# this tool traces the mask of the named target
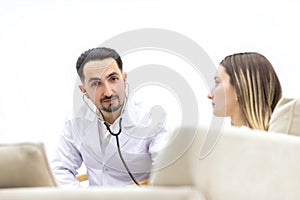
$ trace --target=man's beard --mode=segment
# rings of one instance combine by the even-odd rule
[[[107,107],[102,106],[100,109],[105,112],[111,113],[117,111],[122,107],[123,103],[120,102],[120,99],[118,95],[113,95],[110,97],[106,97],[102,99],[101,98],[101,103],[104,100],[109,100],[113,98],[117,98],[116,99],[118,102],[118,104],[114,106],[114,105],[111,104]]]
[[[108,107],[102,107],[101,110],[105,112],[110,112],[111,113],[116,111],[120,109],[122,105],[120,102],[118,105],[114,106],[110,104]]]

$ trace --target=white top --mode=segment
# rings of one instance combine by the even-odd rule
[[[79,114],[65,122],[63,134],[58,144],[55,158],[51,164],[52,170],[59,185],[64,186],[72,186],[81,187],[76,178],[77,171],[81,166],[83,162],[85,163],[90,186],[121,186],[133,183],[121,161],[116,146],[116,138],[108,133],[103,121],[99,120],[95,114],[85,106],[80,109]],[[165,115],[158,115],[149,111],[144,109],[140,104],[133,103],[127,105],[122,115],[122,131],[119,137],[121,151],[128,167],[137,181],[140,181],[148,178],[156,157],[163,148],[167,141],[170,135],[170,129],[165,124]],[[111,131],[115,133],[119,131],[119,117],[110,127]],[[152,116],[160,116],[162,119],[152,119]]]

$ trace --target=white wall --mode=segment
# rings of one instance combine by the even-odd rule
[[[246,51],[256,51],[262,53],[272,62],[281,80],[285,96],[300,97],[298,86],[299,75],[298,50],[300,42],[299,36],[300,2],[296,0],[275,1],[253,0],[249,1],[233,0],[226,1],[220,0],[201,1],[197,0],[153,0],[149,1],[135,0],[54,0],[50,1],[18,0],[0,0],[0,55],[1,59],[0,66],[0,142],[41,141],[45,143],[50,156],[57,138],[61,132],[63,122],[67,114],[72,110],[73,99],[73,92],[76,78],[75,63],[80,53],[86,49],[100,45],[104,41],[118,34],[138,28],[162,28],[178,32],[197,42],[208,54],[216,65],[228,54]],[[206,99],[207,88],[197,93],[197,97],[200,102],[199,108],[204,120],[211,117],[210,101]],[[125,71],[136,62],[142,64],[150,64],[152,59],[144,61],[142,56],[133,55],[124,59]],[[167,64],[165,57],[157,55],[152,62]],[[170,58],[170,63],[176,63],[176,58]]]

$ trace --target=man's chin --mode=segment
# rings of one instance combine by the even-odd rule
[[[102,111],[108,113],[112,113],[116,112],[120,110],[122,106],[120,105],[116,106],[102,107],[101,109]]]

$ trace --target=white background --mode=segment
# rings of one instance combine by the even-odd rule
[[[49,1],[19,0],[0,0],[0,138],[0,142],[39,141],[46,143],[46,149],[51,159],[55,144],[61,132],[65,117],[73,110],[73,95],[76,78],[75,63],[80,53],[88,49],[99,45],[107,39],[127,31],[142,28],[162,28],[178,32],[188,37],[200,45],[208,54],[216,65],[226,56],[233,53],[248,51],[260,52],[270,60],[274,67],[282,84],[284,96],[295,97],[300,97],[299,86],[299,50],[300,40],[299,36],[300,2],[296,0],[275,1],[253,0],[249,1],[235,0],[224,1],[220,0],[201,1],[197,0],[143,0],[53,0]],[[180,66],[180,61],[157,52],[140,52],[139,56],[133,54],[124,59],[124,70],[128,71],[134,66],[152,63],[168,65],[175,67],[176,63]],[[211,115],[211,108],[210,101],[206,98],[208,91],[200,80],[191,76],[191,82],[196,93],[203,123],[208,123]],[[147,95],[153,98],[162,91],[158,89],[156,94]],[[178,104],[174,112],[181,112]],[[173,98],[170,105],[177,102]]]

